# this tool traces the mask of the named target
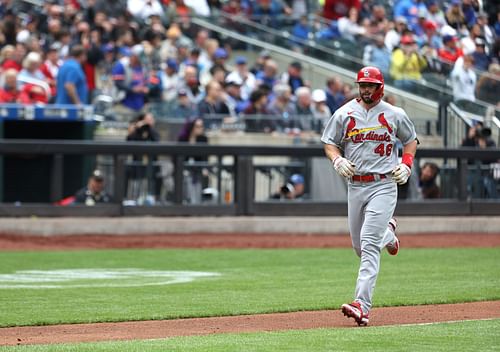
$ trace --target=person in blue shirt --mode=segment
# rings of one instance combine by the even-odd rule
[[[88,103],[88,88],[86,78],[82,66],[86,59],[86,51],[82,45],[76,45],[71,48],[69,57],[60,68],[57,75],[56,92],[55,104],[70,104],[79,105]]]

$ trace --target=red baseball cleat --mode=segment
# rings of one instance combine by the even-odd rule
[[[390,255],[394,256],[398,254],[400,245],[398,237],[395,235],[395,240],[392,242],[386,245],[387,250]],[[389,225],[392,229],[395,234],[396,228],[397,226],[397,222],[395,218],[393,218],[389,221]]]
[[[354,318],[354,319],[358,325],[359,326],[367,326],[369,321],[369,315],[363,313],[360,303],[359,303],[355,301],[349,304],[343,304],[341,308],[344,315],[350,318]]]

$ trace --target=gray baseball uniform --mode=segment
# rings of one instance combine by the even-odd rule
[[[335,112],[326,125],[321,140],[324,144],[332,144],[343,150],[345,158],[354,163],[357,175],[369,176],[366,181],[355,181],[351,178],[348,182],[348,218],[350,233],[354,250],[361,259],[355,293],[355,300],[359,302],[364,312],[368,313],[372,304],[372,296],[379,270],[380,258],[380,252],[386,245],[394,240],[394,234],[388,226],[389,221],[393,215],[397,200],[397,185],[392,181],[390,173],[398,164],[398,156],[395,147],[398,138],[404,145],[416,140],[416,133],[413,124],[404,110],[382,101],[367,111],[357,99],[353,99]],[[372,176],[375,180],[369,180]]]

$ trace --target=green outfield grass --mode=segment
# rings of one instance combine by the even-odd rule
[[[65,323],[165,319],[305,310],[336,309],[343,303],[352,299],[359,261],[351,249],[219,250],[100,250],[41,252],[2,252],[0,258],[0,326],[32,325]],[[500,248],[477,249],[403,249],[396,258],[383,254],[381,270],[374,299],[375,306],[385,306],[459,302],[500,299]],[[85,287],[94,284],[95,280],[80,280],[77,287],[47,289],[17,288],[1,288],[11,283],[17,284],[16,272],[26,270],[92,269],[94,268],[107,270],[133,268],[148,270],[175,270],[219,273],[220,276],[204,277],[192,282],[169,285],[127,287]],[[148,278],[134,278],[121,281],[128,285],[143,284]],[[105,278],[99,281],[100,285],[114,284],[113,280]],[[40,281],[40,285],[52,282]]]
[[[50,352],[67,351],[91,352],[102,351],[138,352],[146,351],[150,352],[161,351],[223,352],[246,351],[272,352],[281,351],[313,352],[326,351],[354,351],[387,352],[394,351],[431,352],[499,351],[499,342],[500,320],[490,320],[488,321],[471,321],[423,325],[337,329],[296,330],[281,332],[241,334],[223,334],[203,336],[183,337],[168,339],[128,341],[120,341],[96,343],[8,347],[0,347],[0,351]]]

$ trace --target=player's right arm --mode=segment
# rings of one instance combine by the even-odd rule
[[[355,165],[350,161],[342,156],[340,148],[335,145],[331,144],[324,144],[324,149],[325,153],[328,158],[332,163],[336,171],[342,176],[346,178],[352,177],[355,173]]]

